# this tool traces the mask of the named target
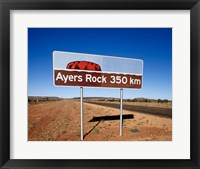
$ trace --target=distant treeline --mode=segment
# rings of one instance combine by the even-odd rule
[[[48,101],[53,101],[62,100],[62,98],[56,97],[47,97],[33,96],[29,96],[28,98],[28,102],[31,103],[43,102]]]
[[[158,100],[154,99],[140,99],[134,98],[136,99],[125,99],[126,102],[153,102],[164,103],[168,103],[173,101],[166,99],[156,99]]]
[[[123,102],[152,102],[165,103],[169,103],[173,101],[166,99],[156,99],[158,100],[154,99],[140,98],[135,98],[133,99],[123,99]],[[114,102],[118,101],[119,103],[120,99],[117,99],[113,98],[111,99],[101,99],[98,101],[103,101]]]
[[[135,98],[131,99],[123,99],[123,102],[151,102],[166,103],[170,103],[173,101],[166,99],[156,99],[140,98]],[[90,100],[99,101],[114,102],[120,102],[120,98],[113,98],[97,97],[93,97],[95,98],[89,97],[84,97],[85,100]],[[78,97],[76,98],[74,99],[81,99]]]
[[[29,96],[28,98],[28,102],[31,103],[43,102],[48,101],[52,101],[63,100],[64,98],[55,97],[51,97],[43,96],[45,97],[39,96]],[[159,99],[155,100],[157,99],[140,98],[135,98],[131,99],[123,99],[123,102],[151,102],[166,103],[170,103],[173,101],[166,99]],[[84,100],[92,101],[96,101],[113,102],[120,102],[120,98],[104,97],[84,97]],[[80,98],[80,97],[76,97],[72,99],[79,100]]]

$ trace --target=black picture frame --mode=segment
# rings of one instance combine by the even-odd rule
[[[197,66],[200,65],[200,41],[200,4],[199,0],[97,0],[95,1],[89,0],[25,0],[0,0],[0,43],[0,111],[0,167],[5,169],[10,168],[78,168],[99,168],[138,168],[142,169],[147,168],[174,168],[195,169],[200,168],[200,117],[199,112],[200,104],[198,104],[200,93],[199,87],[200,77],[200,68]],[[79,160],[75,159],[71,160],[24,160],[10,159],[10,10],[55,10],[71,9],[89,9],[106,10],[110,9],[115,10],[115,9],[132,10],[170,10],[174,9],[179,10],[190,10],[190,17],[191,21],[190,26],[191,30],[190,34],[191,45],[190,43],[191,51],[191,66],[190,93],[190,97],[191,137],[190,139],[191,143],[191,159],[189,160],[180,159],[174,160],[113,160],[105,160],[101,159],[91,160]]]

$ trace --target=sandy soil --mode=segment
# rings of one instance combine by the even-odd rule
[[[87,141],[159,141],[172,141],[172,118],[168,116],[162,116],[162,113],[157,115],[151,111],[150,113],[144,111],[148,109],[157,111],[162,109],[168,112],[172,105],[167,104],[157,103],[124,103],[124,105],[135,106],[140,109],[133,109],[123,110],[123,136],[119,136],[119,103],[115,103],[117,107],[106,105],[97,105],[97,103],[84,103],[84,140]],[[36,104],[29,104],[28,109],[28,141],[76,141],[80,140],[80,102],[73,100],[62,100],[60,101],[54,101],[40,102]]]

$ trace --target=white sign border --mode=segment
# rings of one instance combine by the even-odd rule
[[[54,70],[60,70],[75,71],[80,72],[97,73],[101,74],[102,73],[108,73],[108,74],[112,73],[118,75],[116,74],[131,75],[142,76],[142,81],[141,88],[129,88],[127,87],[123,89],[141,90],[143,85],[143,69],[144,61],[141,59],[127,58],[112,56],[102,55],[92,54],[84,53],[80,53],[60,51],[53,51],[52,60],[53,66],[52,71],[53,69],[53,85],[56,87],[78,87],[80,88],[81,86],[74,86],[60,85],[56,85],[55,82],[55,75]],[[64,54],[66,53],[70,54],[70,53],[74,54],[78,54],[86,56],[89,55],[91,56],[106,57],[118,59],[130,60],[134,60],[141,61],[142,65],[141,64],[142,68],[142,72],[141,74],[133,73],[118,72],[102,71],[86,70],[70,69],[55,68],[54,64],[55,52],[59,52]],[[83,86],[85,88],[108,88],[112,89],[112,88],[116,89],[120,89],[120,87],[109,87],[87,86]]]

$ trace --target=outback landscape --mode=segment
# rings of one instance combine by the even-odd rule
[[[123,99],[123,135],[119,137],[120,121],[120,103],[118,98],[88,98],[83,99],[84,123],[84,141],[172,141],[172,102],[168,100],[162,100],[160,99],[156,100],[143,98],[127,99]],[[80,141],[80,98],[66,99],[55,97],[28,97],[28,141]]]

